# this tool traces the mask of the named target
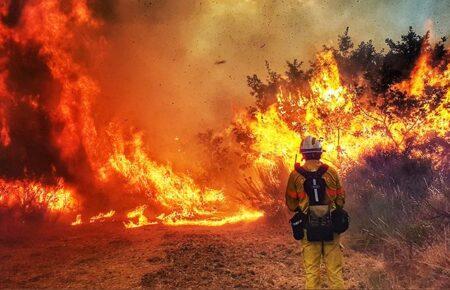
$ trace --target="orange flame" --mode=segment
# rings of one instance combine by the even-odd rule
[[[265,112],[257,112],[254,120],[238,115],[236,122],[249,129],[252,134],[253,140],[252,148],[256,153],[255,163],[264,166],[274,166],[277,159],[281,158],[288,166],[292,166],[301,138],[306,135],[312,135],[322,137],[325,151],[323,158],[338,167],[342,166],[347,162],[357,162],[360,156],[377,146],[402,146],[407,136],[421,137],[430,132],[434,132],[441,136],[445,135],[449,127],[449,98],[450,92],[447,90],[444,102],[436,109],[428,114],[419,126],[411,126],[415,122],[396,119],[387,124],[381,113],[366,108],[356,100],[352,92],[341,83],[338,68],[332,53],[329,49],[317,55],[317,64],[310,82],[312,97],[306,92],[299,91],[295,94],[291,93],[285,94],[281,88],[277,98],[277,103],[272,105]],[[392,86],[392,89],[405,90],[412,98],[422,98],[427,85],[448,89],[449,83],[450,69],[441,71],[430,66],[428,61],[429,55],[424,53],[419,59],[411,75],[411,79]]]
[[[222,190],[207,188],[200,188],[192,178],[183,174],[175,174],[170,166],[157,164],[146,153],[142,142],[142,135],[138,134],[129,140],[123,139],[119,132],[114,132],[110,137],[112,146],[108,146],[110,140],[99,134],[93,118],[93,105],[101,90],[90,76],[87,69],[77,61],[77,50],[96,51],[101,57],[104,38],[89,37],[90,31],[95,31],[103,24],[92,17],[86,0],[74,1],[70,2],[71,8],[62,14],[58,0],[46,0],[27,3],[22,11],[21,24],[12,29],[4,25],[0,25],[0,44],[9,39],[24,45],[30,42],[39,43],[39,53],[45,60],[53,80],[60,86],[57,98],[56,109],[43,107],[38,109],[46,110],[53,124],[52,141],[58,147],[61,158],[69,165],[68,170],[76,176],[80,168],[72,168],[71,164],[78,164],[81,151],[86,157],[89,169],[98,174],[96,182],[110,182],[114,175],[123,177],[128,186],[125,190],[132,192],[144,192],[161,207],[167,215],[163,221],[172,224],[188,223],[197,220],[214,223],[221,219],[224,223],[248,219],[250,209],[230,204]],[[0,110],[0,140],[4,147],[10,143],[8,125],[4,117],[4,112]],[[0,74],[0,91],[11,100],[15,98],[9,93],[5,82],[6,74]],[[141,208],[128,214],[138,216],[141,225],[148,222]],[[90,222],[106,218],[104,214],[90,218]],[[81,32],[86,35],[87,41],[77,41]],[[32,100],[31,107],[36,108],[39,104]],[[64,206],[53,202],[50,207]],[[60,192],[51,191],[54,195],[59,196]],[[97,59],[92,59],[93,65]],[[6,13],[3,9],[1,13]]]
[[[59,179],[57,185],[45,185],[36,181],[26,180],[15,180],[11,181],[0,179],[0,203],[4,204],[10,207],[16,205],[27,207],[34,206],[45,207],[54,212],[68,212],[72,211],[76,208],[76,204],[72,190],[64,184],[63,180]]]
[[[413,96],[420,97],[424,95],[425,88],[428,86],[437,86],[444,87],[448,85],[450,80],[449,78],[450,76],[450,64],[443,73],[438,67],[434,68],[430,65],[431,57],[430,52],[424,51],[419,57],[414,68],[413,69],[409,79],[403,81],[393,86],[394,89],[397,89],[407,93],[408,94]]]
[[[262,213],[248,209],[233,208],[234,203],[227,203],[226,197],[223,191],[214,189],[206,188],[202,189],[197,186],[192,178],[185,175],[175,174],[170,166],[166,166],[160,165],[149,159],[143,148],[142,133],[135,134],[132,141],[125,141],[117,138],[118,133],[113,133],[116,143],[114,143],[114,153],[109,160],[109,169],[102,170],[102,172],[118,173],[126,178],[126,182],[133,186],[138,190],[146,192],[148,196],[153,197],[158,203],[171,212],[162,219],[163,223],[172,225],[179,224],[202,224],[217,225],[248,220],[254,220],[256,216],[262,216]],[[151,192],[149,188],[154,188],[156,192]]]
[[[351,98],[353,97],[344,86],[342,86],[338,69],[337,64],[334,58],[331,50],[327,50],[322,53],[318,54],[316,60],[320,69],[316,71],[311,80],[310,85],[312,91],[316,97],[314,98],[313,102],[316,102],[318,106],[324,106],[328,111],[342,110],[346,112],[350,111],[352,108]]]
[[[423,51],[419,57],[409,79],[403,81],[397,84],[393,85],[393,89],[399,90],[407,94],[413,98],[422,99],[425,97],[425,90],[429,87],[436,87],[446,89],[445,99],[435,111],[427,115],[425,130],[418,130],[420,135],[424,135],[424,131],[429,131],[428,128],[432,127],[442,135],[447,131],[450,125],[450,115],[449,111],[450,103],[450,90],[448,89],[450,86],[450,63],[443,69],[438,66],[434,68],[431,65],[431,54],[427,51]]]
[[[124,221],[124,226],[127,228],[135,228],[144,226],[148,225],[157,224],[157,222],[150,222],[144,213],[147,207],[146,205],[143,205],[138,207],[134,210],[127,213],[127,218],[131,219],[126,224]],[[137,219],[136,223],[133,221]]]
[[[82,215],[80,214],[79,213],[76,217],[75,221],[70,224],[73,226],[81,225],[82,223]]]
[[[108,219],[112,218],[115,214],[115,211],[113,210],[108,211],[110,212],[104,213],[100,213],[97,215],[90,218],[90,223],[99,222],[103,222],[107,219]]]
[[[189,219],[181,217],[175,213],[173,213],[167,216],[161,215],[157,218],[161,219],[164,224],[176,226],[177,225],[186,225],[209,226],[221,226],[227,224],[232,224],[242,222],[249,222],[254,221],[264,216],[264,214],[262,211],[250,210],[242,208],[233,214],[233,215],[221,217],[219,216],[213,216],[208,219]]]

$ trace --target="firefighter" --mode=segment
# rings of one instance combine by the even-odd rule
[[[305,215],[305,233],[301,241],[303,260],[306,276],[306,289],[321,288],[320,266],[322,258],[326,266],[329,288],[340,289],[344,288],[342,273],[343,259],[338,234],[334,231],[331,222],[331,213],[342,211],[344,204],[344,192],[336,170],[320,161],[323,150],[320,140],[311,136],[307,136],[301,141],[300,152],[305,160],[303,165],[296,164],[289,178],[285,198],[289,210]]]

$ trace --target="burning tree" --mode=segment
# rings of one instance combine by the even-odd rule
[[[377,145],[390,146],[403,150],[412,144],[420,144],[428,134],[436,134],[442,138],[446,137],[449,120],[448,112],[450,98],[449,89],[449,54],[444,45],[445,37],[433,46],[430,44],[429,33],[419,37],[411,27],[407,34],[403,35],[401,41],[385,40],[390,49],[387,53],[377,52],[370,41],[360,43],[355,50],[347,29],[339,38],[339,49],[326,47],[318,54],[308,70],[301,70],[302,63],[297,60],[288,63],[288,69],[283,77],[268,69],[269,77],[266,84],[255,75],[248,77],[248,83],[256,100],[256,108],[252,112],[254,119],[249,118],[239,124],[247,123],[253,141],[252,148],[257,148],[256,158],[271,160],[279,156],[292,163],[299,137],[309,134],[324,137],[326,150],[335,155],[326,154],[326,159],[338,166],[357,160],[359,156]],[[277,151],[277,146],[269,143],[275,140],[284,140],[286,152]],[[269,128],[275,128],[272,133]],[[239,130],[240,134],[246,130]]]

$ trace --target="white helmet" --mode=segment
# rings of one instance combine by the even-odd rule
[[[315,137],[310,136],[306,136],[302,141],[300,147],[300,152],[303,153],[321,153],[323,152],[322,147],[322,145],[319,139]]]

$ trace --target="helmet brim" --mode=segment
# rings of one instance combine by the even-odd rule
[[[303,153],[319,153],[326,152],[322,149],[319,149],[316,148],[312,149],[300,149],[300,152]]]

